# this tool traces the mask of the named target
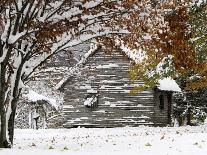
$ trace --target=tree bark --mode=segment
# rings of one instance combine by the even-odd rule
[[[10,148],[11,146],[8,140],[7,139],[6,133],[7,135],[6,128],[6,111],[3,109],[0,110],[1,112],[1,123],[0,138],[0,148]]]
[[[14,124],[15,120],[16,108],[17,101],[15,100],[13,100],[12,103],[12,109],[10,117],[8,121],[8,138],[10,139],[7,139],[7,135],[5,134],[7,134],[6,121],[6,111],[3,109],[1,109],[1,122],[0,139],[0,148],[11,148],[12,144],[13,146],[14,130]]]
[[[9,139],[11,143],[11,145],[13,145],[14,133],[14,124],[15,120],[16,110],[17,101],[13,100],[12,103],[12,110],[9,120],[8,125]]]
[[[187,125],[191,125],[191,108],[188,108],[187,115]]]

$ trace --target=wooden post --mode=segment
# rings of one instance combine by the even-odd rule
[[[172,94],[170,91],[167,95],[168,105],[168,123],[170,126],[172,122],[171,118],[172,112]]]

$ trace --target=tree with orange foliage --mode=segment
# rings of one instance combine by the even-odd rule
[[[207,52],[206,36],[207,32],[206,25],[207,14],[206,13],[207,6],[204,2],[199,5],[196,5],[192,6],[190,10],[189,15],[190,18],[189,23],[191,26],[191,39],[189,42],[196,52],[197,56],[195,59],[200,66],[200,68],[198,67],[195,72],[195,70],[191,70],[186,74],[181,75],[177,80],[180,84],[180,85],[183,89],[183,91],[182,95],[178,93],[175,97],[175,102],[176,104],[174,108],[174,114],[178,119],[180,123],[181,124],[182,124],[182,120],[185,120],[182,118],[187,118],[187,124],[191,125],[192,123],[192,119],[194,119],[194,123],[200,123],[204,121],[207,116],[207,111],[206,96],[207,92],[206,81],[206,65],[207,55],[206,50]]]
[[[134,80],[138,78],[145,81],[145,86],[143,89],[147,87],[151,87],[156,85],[158,80],[165,77],[171,77],[174,79],[184,76],[188,77],[185,84],[184,89],[188,90],[193,90],[201,88],[207,86],[207,69],[205,35],[206,4],[203,0],[203,3],[196,1],[186,1],[182,2],[174,1],[168,1],[167,4],[161,2],[156,5],[148,14],[143,16],[143,21],[139,22],[138,29],[136,26],[132,29],[133,33],[130,35],[126,36],[125,41],[129,38],[131,39],[131,43],[125,44],[132,48],[139,48],[143,50],[147,58],[140,63],[133,66],[131,70],[131,76]]]

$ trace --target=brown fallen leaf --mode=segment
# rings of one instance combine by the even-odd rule
[[[149,142],[144,145],[146,146],[152,146]]]
[[[36,145],[37,144],[33,143],[30,145],[35,147]]]
[[[160,140],[163,140],[165,136],[163,136],[165,135],[161,136]]]

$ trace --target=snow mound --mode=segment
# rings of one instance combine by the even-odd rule
[[[42,100],[46,101],[52,106],[56,109],[58,109],[58,105],[55,99],[47,97],[43,95],[39,94],[36,92],[32,90],[29,90],[29,93],[25,95],[28,99],[29,101],[36,102]]]
[[[181,92],[181,89],[176,82],[176,81],[170,78],[165,78],[161,80],[158,80],[159,84],[159,85],[158,89],[166,91],[168,91]]]

